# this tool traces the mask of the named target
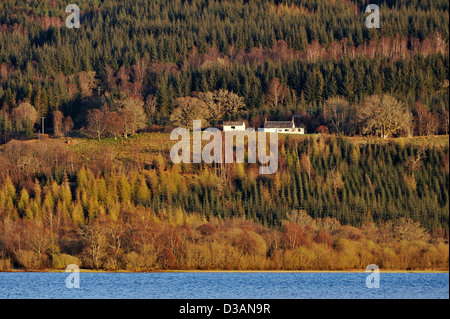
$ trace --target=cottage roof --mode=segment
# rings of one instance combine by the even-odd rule
[[[291,121],[266,121],[264,124],[264,128],[292,128],[293,126],[293,122]]]
[[[240,126],[244,124],[244,122],[242,121],[227,121],[223,123],[223,126]]]

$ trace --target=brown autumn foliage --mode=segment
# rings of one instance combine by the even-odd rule
[[[331,235],[328,231],[324,230],[320,230],[313,238],[314,242],[319,243],[317,244],[322,244],[326,245],[330,247],[333,245],[333,239]]]
[[[293,222],[289,222],[284,225],[283,237],[283,241],[284,247],[288,249],[292,249],[296,248],[300,246],[306,246],[308,242],[308,237],[303,227],[299,224]]]
[[[193,178],[192,168],[170,167],[161,154],[153,160],[153,169],[141,174],[133,167],[128,171],[114,163],[115,151],[113,147],[103,148],[89,168],[80,165],[70,148],[61,139],[31,142],[11,142],[2,147],[0,166],[0,270],[23,269],[61,269],[72,263],[91,269],[142,271],[169,269],[325,270],[362,269],[373,262],[383,269],[448,269],[448,234],[440,227],[427,232],[422,225],[408,218],[399,218],[375,223],[368,220],[358,227],[342,224],[333,217],[314,218],[304,209],[291,210],[283,216],[281,226],[265,226],[251,218],[207,215],[199,211],[188,211],[183,207],[153,208],[149,202],[176,192],[193,194],[195,187],[207,187],[225,192],[224,182],[206,169]],[[318,140],[299,161],[311,165],[309,174],[304,164],[305,178],[320,177],[319,171],[313,172],[311,159],[315,152],[324,154],[327,146]],[[332,194],[341,188],[342,176],[329,170],[330,179],[323,178],[322,186],[327,185]],[[291,177],[281,170],[271,181],[271,188],[281,191]],[[230,180],[250,182],[251,171],[238,168],[231,171]],[[261,188],[261,207],[271,196],[266,188]],[[37,176],[61,176],[59,183],[53,178],[39,181]],[[227,201],[225,207],[239,207],[239,203]],[[187,185],[185,177],[194,181]],[[187,176],[182,176],[179,171],[185,171]],[[150,194],[162,194],[156,198]],[[76,177],[70,180],[67,175]]]
[[[323,134],[329,134],[329,130],[327,126],[322,125],[318,127],[316,131],[318,132],[316,133]]]
[[[333,228],[329,228],[330,221],[320,220],[305,227],[295,222],[286,222],[281,230],[265,228],[252,221],[238,218],[227,220],[213,218],[206,223],[203,217],[193,214],[186,216],[180,212],[176,214],[167,211],[156,214],[150,209],[141,206],[125,210],[121,208],[117,219],[111,213],[103,212],[93,221],[82,221],[82,227],[78,226],[72,216],[54,212],[53,217],[40,219],[37,215],[29,219],[13,220],[3,216],[0,222],[0,265],[6,270],[12,267],[30,269],[63,268],[65,262],[76,262],[85,268],[113,270],[200,269],[228,269],[313,270],[363,269],[367,264],[376,262],[383,269],[448,269],[448,245],[440,241],[431,241],[419,225],[408,220],[400,220],[394,223],[378,226],[367,224],[361,228],[340,225],[335,219]],[[444,236],[437,231],[432,235],[436,238]],[[211,236],[214,228],[217,235]],[[210,235],[201,235],[207,230]]]
[[[208,236],[214,234],[217,230],[214,226],[208,223],[207,223],[198,227],[197,230],[198,231],[204,236]]]
[[[125,131],[125,124],[123,120],[120,116],[120,115],[115,112],[108,112],[106,115],[106,120],[105,118],[106,124],[106,130],[108,134],[112,136],[116,139],[122,135]]]
[[[32,181],[30,179],[37,171],[41,174],[63,174],[64,171],[69,174],[74,173],[79,166],[79,160],[72,151],[68,149],[62,141],[54,140],[48,140],[41,143],[36,140],[27,142],[23,142],[12,140],[3,147],[2,154],[4,161],[0,161],[5,165],[0,175],[0,182],[3,182],[5,177],[9,176],[14,184],[23,185]]]
[[[428,110],[428,107],[417,100],[414,110],[416,114],[415,128],[417,135],[421,136],[424,135],[433,135],[437,133],[439,128],[439,117]]]
[[[70,116],[64,117],[63,112],[57,110],[53,112],[53,122],[54,136],[56,137],[60,137],[67,136],[69,133],[73,128],[74,124]]]

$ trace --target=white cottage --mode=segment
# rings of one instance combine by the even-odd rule
[[[273,133],[296,134],[305,134],[305,129],[304,125],[295,126],[294,116],[291,121],[269,121],[265,120],[264,127],[264,132]]]
[[[230,121],[228,122],[224,122],[223,125],[223,131],[245,131],[245,122],[243,121]]]

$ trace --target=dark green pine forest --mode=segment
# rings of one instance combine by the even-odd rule
[[[327,120],[323,118],[325,101],[339,95],[352,103],[358,103],[370,95],[390,94],[413,110],[418,100],[437,118],[448,117],[448,1],[387,1],[380,3],[381,29],[368,29],[365,24],[367,1],[328,1],[322,0],[300,1],[165,1],[161,0],[105,1],[77,1],[81,14],[81,29],[65,28],[65,2],[57,0],[35,1],[11,1],[0,3],[0,108],[9,112],[27,99],[40,115],[45,117],[51,131],[53,114],[57,109],[71,117],[77,130],[86,124],[86,109],[99,106],[93,100],[107,96],[117,100],[133,94],[145,102],[156,98],[156,107],[150,110],[149,124],[168,125],[177,98],[188,96],[193,92],[205,92],[223,89],[233,92],[244,99],[245,107],[237,116],[256,123],[265,115],[277,120],[306,112],[315,118],[308,126],[313,131]],[[21,131],[2,120],[2,130]],[[445,124],[434,131],[446,134]],[[349,134],[360,133],[356,128]]]

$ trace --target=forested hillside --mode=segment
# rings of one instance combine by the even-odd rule
[[[45,140],[30,142],[11,141],[1,148],[0,230],[0,268],[19,267],[31,268],[62,267],[68,263],[77,263],[89,268],[142,270],[165,269],[362,269],[371,261],[386,269],[448,269],[449,179],[449,152],[447,139],[388,141],[383,139],[354,141],[349,138],[329,136],[291,137],[281,138],[279,144],[279,171],[273,175],[258,175],[258,164],[226,164],[223,168],[209,164],[172,164],[168,158],[168,134],[147,133],[120,140],[112,138],[100,141],[88,139],[69,140],[69,145],[59,140]]]
[[[146,1],[77,1],[81,11],[81,29],[65,28],[65,2],[57,0],[47,1],[24,1],[15,0],[0,3],[0,131],[15,134],[24,131],[30,138],[40,127],[39,117],[46,117],[48,133],[53,133],[54,117],[60,118],[59,110],[65,118],[70,118],[66,132],[88,126],[87,109],[102,107],[114,113],[126,108],[133,97],[145,112],[144,127],[151,125],[170,125],[173,110],[184,105],[176,99],[189,96],[194,92],[212,92],[223,89],[242,97],[245,106],[242,110],[224,117],[245,119],[255,126],[260,126],[264,118],[285,119],[294,114],[302,115],[309,132],[314,132],[322,124],[335,131],[326,101],[339,95],[358,110],[364,98],[373,95],[389,94],[402,102],[415,117],[409,133],[417,135],[444,134],[448,132],[448,23],[448,1],[387,1],[380,5],[381,29],[368,29],[365,25],[365,1],[210,1]],[[356,125],[347,134],[367,133]],[[427,123],[428,130],[417,129],[417,122]],[[22,104],[26,104],[18,111],[13,111]]]
[[[114,270],[199,269],[362,269],[374,263],[385,269],[448,269],[449,181],[449,6],[448,1],[391,0],[380,3],[381,28],[368,29],[365,23],[369,1],[285,0],[214,1],[210,0],[77,0],[81,13],[80,29],[65,27],[67,2],[60,0],[9,0],[0,2],[0,270],[62,268],[72,262],[86,268]],[[170,132],[175,126],[191,127],[193,119],[202,119],[202,126],[220,126],[226,120],[245,120],[248,127],[261,127],[265,120],[289,120],[293,117],[307,128],[305,136],[279,136],[279,169],[274,175],[259,175],[257,164],[208,165],[203,164],[173,164],[169,159]]]

